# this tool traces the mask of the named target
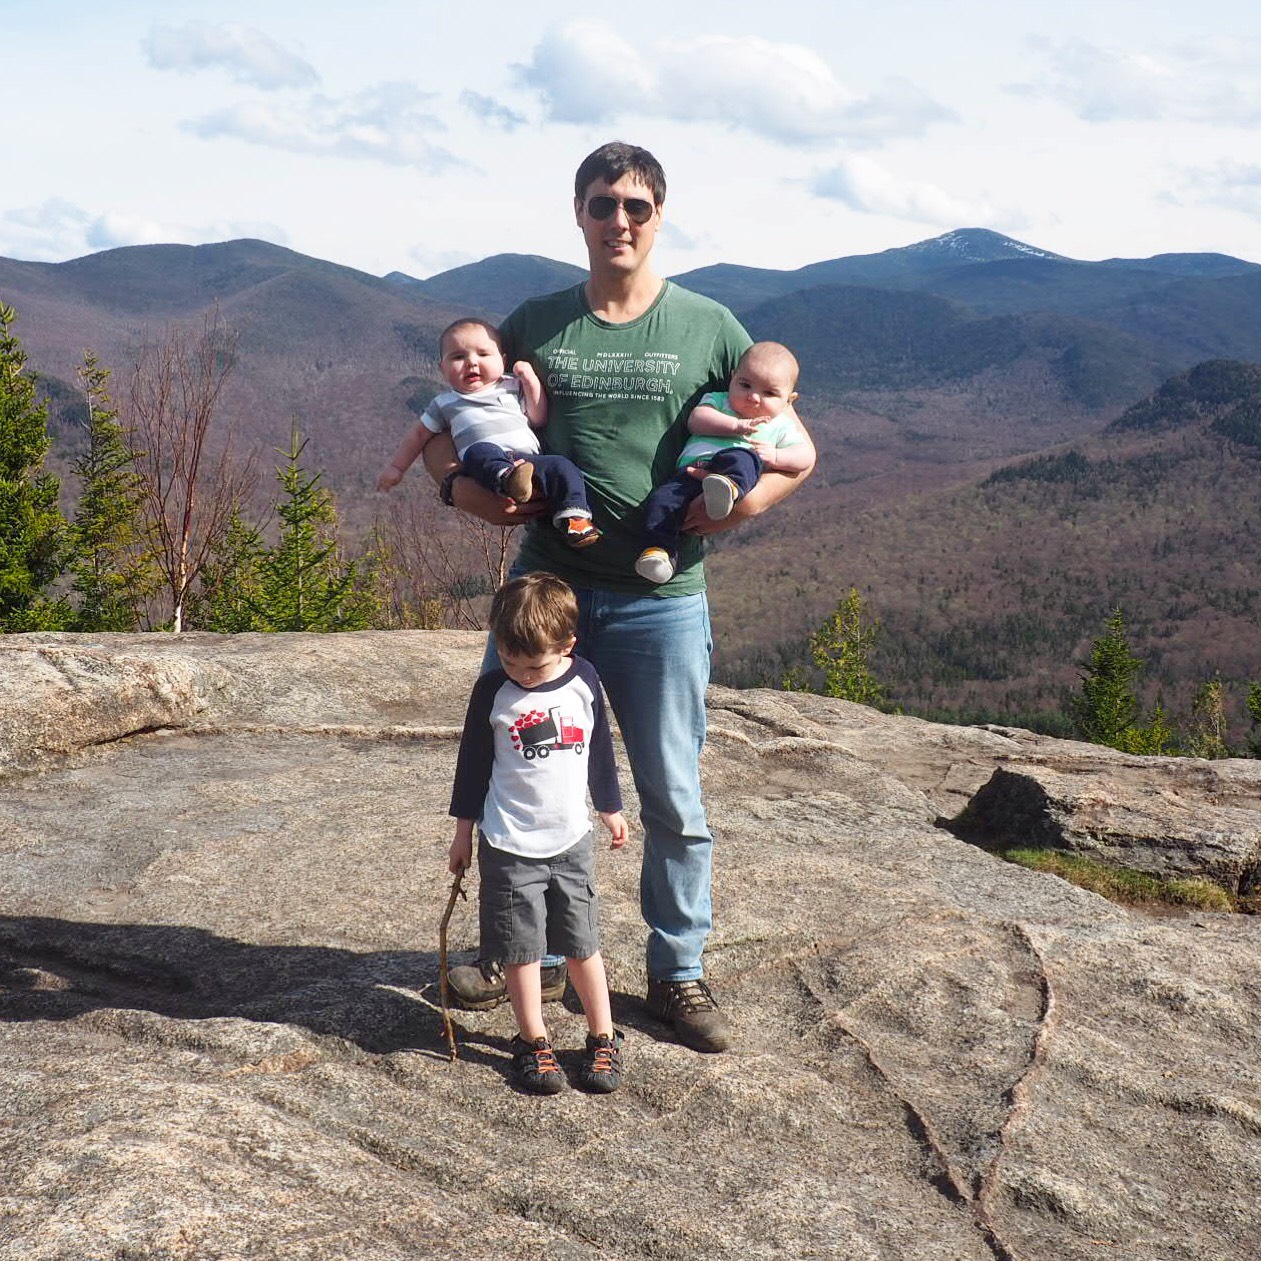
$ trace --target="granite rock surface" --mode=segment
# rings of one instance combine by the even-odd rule
[[[507,1084],[509,1009],[459,1015],[460,1059],[448,1062],[437,1003],[437,923],[448,896],[446,807],[463,707],[481,655],[480,635],[371,632],[346,636],[8,636],[0,650],[0,1258],[27,1261],[289,1261],[542,1258],[830,1258],[932,1261],[1246,1261],[1261,1235],[1261,920],[1215,913],[1153,919],[996,858],[945,829],[1001,768],[1034,765],[1065,776],[1090,756],[1100,786],[1159,766],[1014,730],[945,727],[808,695],[712,689],[704,775],[716,841],[715,922],[706,969],[739,1033],[734,1052],[706,1058],[687,1051],[645,1013],[636,844],[597,859],[615,1017],[627,1034],[625,1087],[612,1097],[526,1098]],[[548,1019],[569,1071],[584,1028],[577,1010],[553,1005]],[[458,958],[472,957],[476,932],[472,905],[459,905],[451,929]]]

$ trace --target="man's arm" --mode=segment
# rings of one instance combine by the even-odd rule
[[[520,525],[531,518],[545,514],[550,508],[545,500],[536,500],[526,504],[518,504],[479,485],[470,477],[461,475],[455,477],[452,484],[452,502],[455,507],[493,525],[504,526]],[[454,446],[449,433],[437,434],[426,443],[421,454],[427,471],[436,484],[440,485],[449,473],[459,471],[462,467],[456,456]]]
[[[812,472],[817,461],[817,453],[808,432],[794,411],[792,416],[801,429],[803,443],[794,445],[793,450],[800,450],[808,462],[799,473],[765,472],[750,492],[738,499],[729,517],[716,521],[711,519],[705,511],[703,497],[698,497],[690,507],[683,527],[685,531],[701,535],[715,534],[737,526],[744,520],[761,514],[777,504],[799,489]]]
[[[803,473],[812,468],[815,461],[813,449],[802,442],[796,442],[789,446],[775,447],[766,443],[752,441],[751,447],[761,460],[764,472],[775,472],[789,474]]]

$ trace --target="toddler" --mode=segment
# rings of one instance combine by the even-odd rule
[[[448,866],[455,873],[471,862],[474,825],[478,823],[479,915],[482,951],[503,962],[506,986],[519,1031],[512,1043],[513,1067],[520,1086],[529,1093],[554,1094],[566,1086],[543,1020],[540,961],[545,953],[564,954],[589,1027],[578,1083],[586,1090],[608,1094],[620,1085],[622,1034],[613,1028],[605,971],[598,947],[597,906],[593,882],[594,838],[586,805],[587,789],[616,850],[627,841],[608,718],[598,677],[589,662],[572,656],[579,611],[573,589],[552,574],[534,573],[507,582],[493,598],[488,624],[501,666],[482,675],[473,687],[460,745],[450,811],[457,821]]]

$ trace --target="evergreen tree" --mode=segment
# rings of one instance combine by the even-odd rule
[[[1143,724],[1132,727],[1123,735],[1121,743],[1116,746],[1126,752],[1154,756],[1168,756],[1173,753],[1176,742],[1176,732],[1168,720],[1163,702],[1158,701],[1149,720]]]
[[[72,466],[81,481],[81,492],[72,527],[74,589],[78,597],[74,628],[89,631],[126,631],[138,628],[142,601],[155,590],[158,579],[142,518],[142,480],[135,466],[135,458],[106,388],[110,374],[88,350],[78,374],[87,399],[87,448]]]
[[[69,613],[64,601],[49,594],[49,587],[60,575],[67,557],[67,525],[58,507],[59,480],[41,470],[49,445],[46,406],[36,398],[35,378],[24,371],[27,357],[11,328],[17,318],[14,309],[0,302],[0,632],[63,629]]]
[[[1131,652],[1121,609],[1117,607],[1107,619],[1104,634],[1093,641],[1089,662],[1082,674],[1081,693],[1071,705],[1078,733],[1085,740],[1131,752],[1141,751],[1130,746],[1142,741],[1137,725],[1140,711],[1135,685],[1144,663]]]
[[[260,629],[258,612],[259,586],[258,563],[265,549],[259,533],[244,521],[238,510],[234,510],[223,538],[216,543],[200,577],[201,586],[196,599],[190,602],[189,622],[208,630],[221,633],[236,633]]]
[[[883,707],[888,705],[887,689],[876,679],[869,661],[880,633],[880,620],[866,620],[862,597],[857,588],[851,588],[838,603],[835,610],[809,639],[811,656],[824,675],[822,694],[870,706]],[[784,677],[785,690],[804,690],[804,675],[795,668]]]
[[[276,470],[282,496],[275,508],[280,530],[275,547],[264,546],[258,533],[234,514],[226,538],[217,550],[207,596],[206,627],[222,631],[343,631],[365,629],[372,625],[377,608],[371,589],[371,574],[363,574],[354,562],[343,563],[337,544],[335,506],[331,492],[319,485],[323,474],[308,474],[300,462],[305,444],[294,429],[284,465]]]

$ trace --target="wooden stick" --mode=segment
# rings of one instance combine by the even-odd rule
[[[447,933],[450,920],[457,898],[467,898],[461,886],[465,868],[461,868],[455,875],[447,905],[439,926],[440,997],[445,1031],[448,1044],[450,1061],[454,1062],[458,1055],[456,1038],[449,1008],[449,994]]]

